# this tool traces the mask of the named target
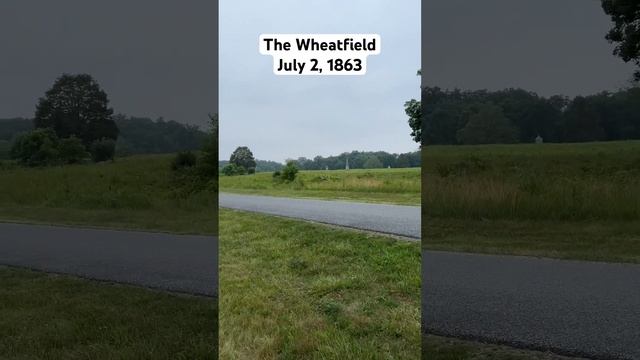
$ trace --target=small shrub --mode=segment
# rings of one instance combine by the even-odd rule
[[[40,128],[19,136],[14,142],[10,151],[11,158],[17,160],[20,164],[28,166],[44,166],[54,164],[59,161],[58,144],[59,140],[54,131],[49,128]]]
[[[222,171],[223,175],[228,176],[230,176],[243,175],[247,173],[246,169],[244,167],[236,165],[236,164],[231,163],[223,167]]]
[[[94,162],[101,162],[114,159],[116,142],[113,139],[103,138],[102,139],[94,141],[91,147],[91,157]]]
[[[282,175],[283,174],[279,171],[275,171],[272,176],[273,181],[275,184],[279,184],[283,182]]]
[[[286,166],[282,168],[281,173],[281,177],[283,181],[289,183],[294,181],[299,170],[293,161],[288,161],[290,162],[287,162]]]
[[[183,151],[185,152],[180,152],[176,155],[172,161],[171,165],[171,169],[174,171],[183,170],[181,169],[190,168],[196,166],[197,158],[193,152],[189,151]]]
[[[86,149],[81,140],[74,136],[60,140],[58,147],[59,156],[59,160],[64,164],[76,164],[81,162],[90,156]]]

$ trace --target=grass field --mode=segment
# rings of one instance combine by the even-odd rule
[[[640,141],[606,143],[484,146],[430,147],[424,149],[424,195],[423,246],[430,249],[525,255],[603,261],[640,263]]]
[[[121,285],[101,283],[64,276],[0,267],[0,359],[40,359],[44,360],[65,359],[217,359],[217,302],[213,299],[171,294]]]
[[[7,221],[21,221],[86,225],[183,233],[212,234],[217,233],[216,224],[217,194],[213,184],[209,190],[194,192],[189,191],[191,185],[188,180],[173,175],[170,170],[171,155],[150,155],[121,158],[112,163],[43,168],[22,168],[14,167],[0,171],[0,219]]]
[[[420,183],[421,175],[419,167],[409,169],[372,169],[364,170],[360,169],[348,170],[316,171],[303,171],[299,172],[296,180],[290,183],[274,183],[271,173],[261,173],[243,176],[221,176],[219,181],[220,191],[249,194],[254,194],[295,197],[304,197],[337,200],[347,200],[415,205],[420,205]]]
[[[542,144],[459,146],[429,146],[424,148],[423,189],[423,246],[428,249],[553,257],[558,258],[640,263],[640,141],[570,144]],[[420,169],[379,169],[375,170],[301,171],[297,182],[289,184],[274,184],[269,173],[248,176],[220,177],[220,191],[295,197],[309,197],[416,205],[420,204]]]
[[[622,142],[571,144],[463,146],[449,147],[428,147],[424,149],[425,175],[425,200],[427,215],[431,217],[467,219],[544,220],[565,221],[598,220],[637,221],[640,217],[640,141]]]
[[[62,276],[52,276],[20,270],[0,268],[0,359],[217,359],[217,301],[212,299],[181,296],[132,287],[99,283]],[[169,172],[170,155],[123,158],[111,163],[32,169],[19,168],[5,163],[0,169],[0,221],[30,222],[135,229],[181,233],[217,234],[217,195],[214,189],[194,193],[188,192],[190,184]]]
[[[421,257],[419,244],[400,241],[384,237],[292,220],[222,209],[220,215],[220,358],[236,359],[420,359],[420,267]]]
[[[401,242],[389,238],[295,221],[223,210],[221,214],[220,291],[220,359],[369,358],[418,358],[420,351],[419,313],[420,245]],[[0,343],[17,358],[29,358],[50,349],[64,358],[81,358],[86,354],[107,354],[104,358],[142,357],[157,346],[168,354],[177,353],[180,342],[156,344],[165,341],[171,329],[161,332],[155,327],[177,327],[194,341],[211,337],[210,330],[201,327],[203,313],[186,311],[203,299],[155,293],[145,290],[14,270],[2,270],[3,289],[10,289],[2,309],[13,315],[5,318],[9,335],[26,341]],[[37,169],[3,168],[0,174],[0,206],[0,220],[139,229],[183,233],[212,234],[216,232],[215,192],[188,193],[189,186],[169,172],[170,155],[126,157],[113,163]],[[486,359],[488,354],[499,354],[505,359],[556,359],[501,347],[429,336],[423,355],[438,359]],[[340,197],[356,200],[415,203],[419,192],[400,200],[391,190],[381,191],[378,197],[370,197],[363,191],[352,190]],[[384,184],[416,183],[420,172],[412,170],[394,170]],[[50,332],[33,328],[40,317],[60,326],[64,341],[60,343],[54,341]],[[175,326],[168,317],[161,317],[164,312],[181,316],[181,323]],[[88,328],[97,323],[109,324],[106,332]],[[138,348],[130,344],[137,336],[146,336]],[[193,345],[193,351],[210,351],[203,343]],[[374,172],[363,171],[359,179],[370,179]],[[191,352],[174,358],[201,358]],[[28,300],[29,290],[44,295]],[[20,316],[31,321],[20,328]],[[135,314],[146,314],[146,319],[138,320]],[[323,196],[337,190],[325,188]],[[151,303],[154,313],[144,313]],[[27,347],[31,342],[38,342],[39,346]],[[25,345],[8,348],[9,344]],[[370,185],[379,182],[367,180]]]
[[[182,295],[170,294],[122,285],[97,282],[58,275],[52,275],[14,268],[0,267],[0,354],[3,359],[41,359],[45,360],[74,359],[216,359],[218,340],[216,335],[217,303],[212,299]],[[432,336],[427,336],[424,340],[426,345],[422,351],[424,358],[439,360],[495,359],[502,360],[565,359],[553,355],[519,350],[498,346]],[[220,359],[243,358],[239,356],[221,356]]]

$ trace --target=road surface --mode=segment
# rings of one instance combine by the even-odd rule
[[[69,274],[93,279],[118,282],[201,295],[213,296],[217,295],[217,239],[212,236],[189,236],[155,233],[88,229],[20,224],[0,223],[0,265],[10,265],[51,272]]]
[[[422,277],[423,325],[429,332],[457,337],[477,339],[522,347],[552,350],[569,355],[577,355],[601,359],[640,359],[640,265],[599,263],[507,256],[465,254],[425,251],[423,255]]]
[[[420,240],[420,206],[407,206],[336,201],[301,199],[220,193],[219,198],[220,207],[246,211],[258,212],[273,215],[295,218],[370,231],[396,235]]]

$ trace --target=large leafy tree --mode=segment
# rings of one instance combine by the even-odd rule
[[[232,154],[230,158],[230,163],[234,164],[245,169],[250,173],[255,172],[256,164],[255,158],[254,158],[253,154],[249,148],[245,146],[241,146],[236,149]]]
[[[607,39],[612,42],[617,44],[614,54],[620,57],[626,62],[633,61],[636,65],[640,66],[640,0],[602,0],[602,5],[605,13],[609,15],[614,22],[614,26],[607,35]],[[636,80],[640,80],[640,71],[636,71],[635,76]]]
[[[47,91],[44,97],[39,99],[36,109],[34,124],[36,128],[52,128],[59,138],[67,138],[73,135],[81,139],[85,146],[89,147],[95,140],[106,139],[116,140],[118,136],[118,129],[112,117],[113,111],[109,106],[107,95],[100,87],[98,83],[88,74],[82,74],[76,75],[64,74],[56,80],[51,89]]]
[[[409,125],[412,130],[411,135],[414,141],[420,143],[422,140],[422,102],[411,98],[411,100],[405,102],[405,112],[409,118]]]
[[[420,143],[422,142],[422,123],[423,121],[422,102],[414,99],[411,99],[404,104],[406,114],[409,118],[408,122],[410,127],[412,131],[411,136],[415,142]],[[417,76],[421,76],[421,70],[417,70]]]

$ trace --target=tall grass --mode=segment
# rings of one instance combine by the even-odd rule
[[[169,167],[170,156],[162,155],[142,156],[119,159],[115,162],[92,165],[79,165],[42,168],[15,168],[0,172],[0,203],[5,204],[27,205],[53,207],[68,207],[84,209],[146,209],[191,206],[195,203],[210,200],[215,197],[213,193],[196,193],[186,196],[179,196],[179,186],[175,186]]]
[[[288,183],[274,182],[271,173],[260,173],[252,175],[225,177],[220,177],[220,190],[225,191],[263,194],[267,195],[313,197],[367,201],[392,202],[418,205],[420,201],[420,178],[421,174],[419,168],[409,169],[367,169],[320,171],[300,171],[295,181]]]
[[[11,166],[0,169],[0,217],[11,220],[27,219],[56,222],[90,222],[94,225],[114,225],[128,227],[136,227],[193,232],[190,228],[196,219],[210,218],[210,225],[205,227],[207,232],[214,230],[217,195],[214,183],[205,191],[189,192],[189,177],[178,177],[170,171],[171,155],[146,155],[118,159],[114,162],[41,168],[26,168]]]
[[[617,142],[611,143],[484,146],[426,147],[423,152],[425,166],[423,179],[425,192],[423,197],[426,215],[437,218],[474,219],[551,220],[640,220],[640,142]]]

